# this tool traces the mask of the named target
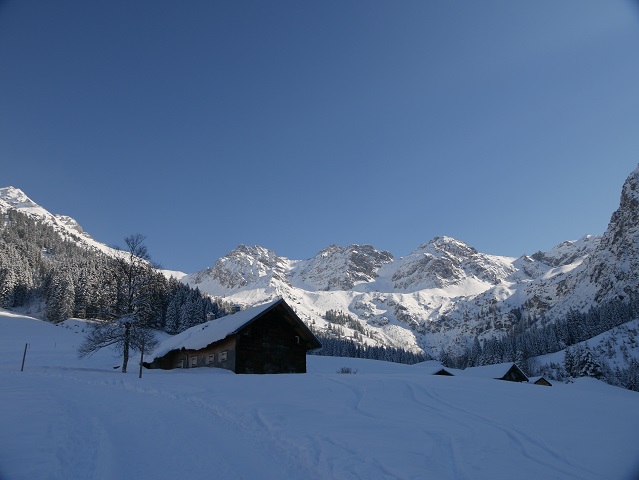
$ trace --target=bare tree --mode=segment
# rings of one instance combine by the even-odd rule
[[[131,350],[148,352],[157,344],[150,326],[152,322],[153,310],[151,303],[154,271],[150,263],[150,257],[144,244],[145,238],[142,234],[134,234],[125,238],[126,249],[117,261],[117,267],[115,271],[117,289],[117,300],[106,315],[106,319],[95,321],[88,335],[79,348],[78,354],[81,358],[92,354],[105,347],[111,347],[119,349],[122,353],[122,373],[126,373]]]

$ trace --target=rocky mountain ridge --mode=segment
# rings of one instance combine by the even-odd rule
[[[587,236],[575,241],[564,242],[547,252],[516,258],[483,254],[461,241],[448,237],[438,237],[419,247],[407,256],[396,259],[388,252],[381,252],[369,245],[331,246],[307,260],[290,260],[262,247],[249,247],[242,245],[217,261],[213,267],[185,277],[181,280],[209,293],[247,306],[281,296],[291,300],[302,317],[321,328],[329,328],[323,319],[327,310],[338,310],[349,314],[373,333],[373,341],[418,349],[423,348],[433,353],[456,342],[505,330],[516,321],[513,310],[526,308],[534,315],[550,309],[551,290],[557,295],[557,283],[580,265],[599,245],[599,237]]]

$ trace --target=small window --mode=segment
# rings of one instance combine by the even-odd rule
[[[191,368],[197,367],[197,359],[198,361],[197,357],[192,357],[191,360]]]
[[[210,354],[208,357],[208,364],[213,364],[214,362],[214,354]]]
[[[219,354],[219,362],[226,361],[227,357],[227,351],[224,351]]]
[[[183,366],[183,361],[184,360],[180,359],[176,361],[175,368],[183,368],[184,364]]]

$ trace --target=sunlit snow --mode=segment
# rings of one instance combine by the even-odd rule
[[[167,371],[146,369],[141,380],[133,367],[127,375],[113,369],[120,361],[111,351],[102,351],[89,358],[78,361],[75,350],[84,337],[84,322],[71,320],[60,326],[0,311],[0,383],[3,387],[0,408],[0,474],[2,480],[40,479],[145,479],[176,478],[273,479],[581,479],[633,480],[639,472],[639,394],[587,379],[572,384],[547,387],[460,376],[432,376],[432,363],[412,366],[360,359],[308,357],[308,374],[272,375],[236,375],[228,371],[209,368]],[[20,371],[25,344],[29,343],[24,372]],[[345,366],[355,374],[337,374]]]

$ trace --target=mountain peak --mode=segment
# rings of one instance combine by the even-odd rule
[[[623,185],[620,203],[620,209],[638,211],[639,201],[639,165],[634,171],[630,173]]]
[[[260,258],[264,257],[271,258],[276,257],[276,255],[273,251],[258,245],[250,246],[243,244],[239,244],[236,248],[227,254],[226,257],[231,257],[239,255],[244,255],[256,258]]]
[[[7,209],[13,209],[27,215],[41,220],[50,225],[65,239],[77,243],[81,243],[98,250],[110,256],[121,257],[121,253],[95,240],[87,233],[82,228],[76,220],[66,215],[55,215],[33,201],[20,189],[12,186],[11,186],[0,188],[0,211]]]
[[[21,190],[15,187],[10,186],[0,188],[0,199],[7,203],[11,207],[20,209],[25,208],[37,208],[40,206],[34,202]]]
[[[438,254],[445,253],[459,257],[467,258],[478,253],[477,250],[464,242],[455,238],[446,236],[436,236],[427,243],[422,245],[416,249],[414,253],[425,253]]]
[[[277,256],[274,251],[257,245],[251,247],[241,243],[234,249],[216,261],[215,265],[202,271],[187,275],[183,281],[197,285],[204,284],[216,284],[228,290],[238,290],[248,285],[267,287],[272,286],[272,280],[286,282],[284,271],[288,269],[288,260]]]
[[[380,251],[369,245],[352,244],[346,247],[331,245],[323,250],[314,257],[308,260],[301,265],[298,273],[301,280],[322,290],[349,290],[359,283],[370,282],[378,276],[378,270],[384,265],[393,261],[392,253],[385,251]]]
[[[0,203],[5,208],[12,208],[27,214],[47,220],[55,223],[55,216],[33,201],[20,189],[12,186],[8,186],[0,188]]]

